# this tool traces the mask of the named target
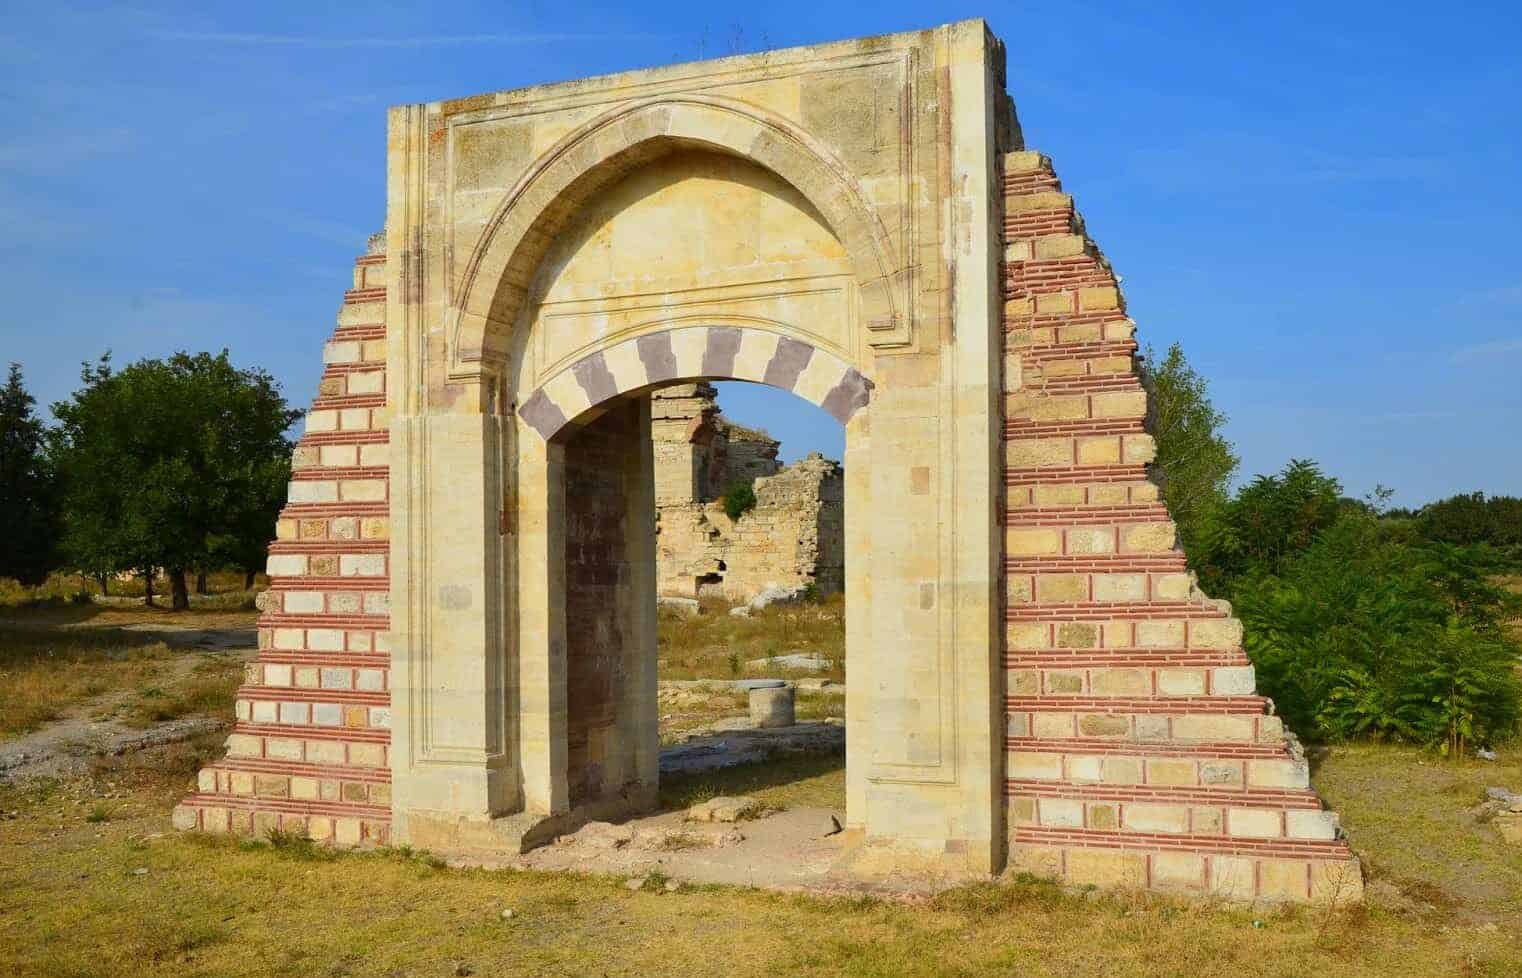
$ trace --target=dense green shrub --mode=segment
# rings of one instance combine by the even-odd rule
[[[725,511],[731,520],[737,521],[745,513],[757,506],[757,498],[750,482],[744,481],[734,481],[726,488],[722,497]]]
[[[1516,670],[1520,650],[1502,631],[1501,620],[1518,612],[1516,597],[1492,582],[1502,563],[1498,551],[1484,545],[1460,546],[1423,541],[1407,524],[1383,522],[1369,512],[1347,507],[1300,550],[1276,550],[1226,585],[1245,627],[1247,649],[1258,671],[1260,691],[1272,698],[1292,729],[1330,739],[1371,738],[1425,743],[1458,752],[1470,744],[1490,744],[1516,733],[1522,694]]]

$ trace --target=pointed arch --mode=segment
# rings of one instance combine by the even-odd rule
[[[451,313],[449,371],[452,379],[475,379],[505,361],[509,334],[525,301],[531,280],[555,235],[595,193],[642,164],[680,148],[700,148],[743,157],[769,169],[796,188],[819,211],[847,251],[860,296],[862,322],[873,332],[896,331],[904,316],[894,288],[906,273],[889,235],[848,169],[821,144],[783,119],[741,102],[713,96],[681,95],[648,100],[612,110],[569,133],[529,167],[488,222],[466,267]]]

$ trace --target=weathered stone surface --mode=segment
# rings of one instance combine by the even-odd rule
[[[748,697],[751,721],[758,728],[766,728],[789,727],[794,725],[794,689],[790,686],[756,688],[749,691]]]
[[[697,804],[688,809],[687,820],[698,822],[715,822],[732,823],[757,815],[762,809],[761,803],[750,796],[719,796]]]
[[[843,470],[838,463],[813,454],[785,468],[776,458],[780,443],[763,432],[740,425],[720,414],[713,385],[698,383],[672,386],[652,394],[652,426],[658,531],[657,584],[664,605],[667,595],[694,598],[710,594],[741,602],[769,589],[793,590],[812,585],[824,595],[844,587]],[[757,505],[734,521],[725,512],[721,495],[735,483],[752,484]]]

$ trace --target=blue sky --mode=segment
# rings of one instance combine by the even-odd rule
[[[1522,495],[1522,5],[1511,3],[1053,4],[880,2],[869,6],[782,2],[725,9],[713,4],[459,3],[440,5],[196,4],[83,5],[11,1],[0,48],[0,360],[19,360],[43,403],[68,395],[83,360],[111,348],[119,362],[186,349],[230,348],[237,362],[267,366],[300,405],[314,392],[320,353],[353,257],[384,220],[384,107],[682,60],[986,17],[1009,46],[1009,81],[1030,147],[1049,153],[1119,272],[1143,340],[1161,348],[1176,340],[1211,383],[1249,477],[1300,456],[1318,459],[1357,495],[1386,483],[1404,505],[1471,489]],[[789,396],[744,389],[726,393],[732,414],[782,436],[787,458],[817,447],[839,456],[840,432],[825,416]]]

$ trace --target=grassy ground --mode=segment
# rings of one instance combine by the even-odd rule
[[[1370,878],[1388,882],[1413,899],[1462,914],[1522,918],[1522,847],[1502,844],[1493,828],[1477,821],[1470,811],[1484,800],[1485,788],[1498,785],[1522,792],[1522,744],[1503,751],[1497,763],[1471,759],[1452,763],[1420,749],[1382,745],[1349,745],[1334,747],[1316,766],[1312,780],[1330,806],[1338,811]]]
[[[649,975],[1001,976],[1140,975],[1514,976],[1522,961],[1522,928],[1515,917],[1494,922],[1468,918],[1452,907],[1402,913],[1374,906],[1331,913],[1310,909],[1218,909],[1145,896],[1087,897],[1031,881],[966,887],[918,904],[768,894],[728,888],[629,891],[616,879],[521,872],[444,869],[427,856],[403,851],[338,855],[290,842],[274,845],[182,836],[168,830],[167,809],[186,788],[200,752],[215,751],[215,740],[154,760],[141,757],[99,769],[93,781],[1,792],[0,868],[0,974],[21,978],[134,974],[154,976]],[[1354,842],[1388,860],[1387,847],[1415,843],[1401,836],[1397,821]],[[1353,790],[1349,776],[1378,753],[1339,773],[1344,756],[1327,758],[1318,776],[1330,788]],[[1397,752],[1385,770],[1392,783],[1406,783],[1413,766]]]
[[[0,739],[26,733],[82,707],[91,719],[118,718],[136,727],[198,713],[230,715],[233,694],[242,677],[242,659],[226,655],[204,656],[173,650],[160,640],[126,631],[85,629],[47,630],[0,625]]]
[[[707,773],[663,777],[660,786],[660,801],[663,808],[669,810],[685,809],[714,797],[744,795],[754,797],[769,809],[780,810],[791,808],[827,808],[843,813],[845,805],[845,769],[843,755],[810,755],[774,759],[764,764],[740,766]]]
[[[117,592],[131,590],[131,582],[113,584],[111,603],[99,603],[99,597],[78,599],[79,579],[56,577],[38,589],[21,589],[12,582],[0,582],[0,739],[24,733],[88,705],[92,718],[111,715],[140,725],[200,712],[230,712],[231,697],[242,669],[235,657],[204,657],[188,666],[185,652],[172,650],[163,639],[184,628],[253,628],[252,592],[244,592],[240,575],[215,576],[211,595],[192,595],[192,609],[178,613],[141,604],[142,583],[136,585],[138,599]]]
[[[1469,814],[1490,783],[1522,788],[1522,749],[1511,747],[1498,762],[1447,763],[1421,751],[1377,746],[1338,747],[1318,758],[1314,783],[1340,812],[1371,876],[1370,903],[1350,910],[1215,908],[1148,896],[1069,893],[1033,880],[965,887],[921,903],[780,895],[717,887],[629,890],[617,879],[513,871],[449,870],[425,854],[402,851],[337,855],[294,841],[260,844],[176,834],[169,827],[168,810],[193,785],[195,769],[220,752],[220,735],[96,762],[87,778],[0,789],[0,973],[21,978],[134,974],[147,976],[682,975],[964,976],[1139,975],[1513,976],[1522,972],[1522,850],[1509,848]],[[718,794],[752,794],[771,807],[839,806],[844,784],[840,758],[800,757],[664,782],[662,800],[673,808]],[[159,666],[169,650],[112,646],[83,644],[29,688],[99,673],[145,705],[152,680],[129,670]],[[12,671],[91,630],[77,622],[50,633],[32,626],[0,633]],[[232,691],[207,688],[200,705],[224,709]],[[710,666],[705,640],[685,643],[697,669]],[[712,704],[718,713],[741,712],[733,697]],[[24,696],[0,701],[1,718]]]
[[[723,719],[744,715],[748,712],[748,693],[727,688],[687,687],[663,685],[658,692],[661,744],[679,743],[694,733],[711,727]],[[795,718],[801,722],[815,722],[830,718],[844,719],[845,695],[843,687],[822,690],[798,689],[795,693]]]
[[[743,619],[729,616],[727,603],[704,600],[702,614],[692,615],[662,607],[658,615],[658,636],[661,679],[727,679],[761,675],[787,677],[818,676],[838,680],[844,679],[844,596],[838,594],[820,601],[791,605],[774,605]],[[832,661],[832,669],[821,672],[750,667],[747,661],[800,651],[815,653]]]

